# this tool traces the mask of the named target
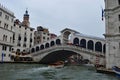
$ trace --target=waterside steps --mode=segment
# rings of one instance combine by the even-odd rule
[[[115,74],[115,72],[111,69],[107,69],[103,67],[98,67],[100,68],[96,68],[96,71],[99,73],[111,74]]]

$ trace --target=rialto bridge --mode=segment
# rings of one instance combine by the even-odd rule
[[[29,49],[26,50],[29,51],[29,56],[31,56],[35,62],[48,63],[54,62],[58,60],[64,60],[68,58],[68,57],[72,55],[77,54],[81,55],[84,59],[88,59],[92,62],[94,63],[96,62],[96,58],[98,57],[99,63],[100,64],[104,65],[105,63],[105,57],[106,49],[105,40],[104,38],[94,37],[86,35],[83,34],[71,29],[65,28],[67,29],[65,29],[61,31],[61,35],[57,37],[56,38],[40,44],[36,45]]]

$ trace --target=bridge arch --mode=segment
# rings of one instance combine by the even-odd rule
[[[58,50],[53,52],[52,52],[48,54],[45,56],[43,56],[45,57],[41,59],[40,62],[41,63],[47,64],[56,62],[57,61],[62,61],[60,60],[64,61],[67,60],[70,56],[75,55],[80,55],[83,60],[84,58],[80,53],[72,51],[73,50],[69,51],[71,50]],[[88,58],[88,60],[89,60],[89,59]]]
[[[36,51],[39,51],[40,50],[39,46],[36,46]]]
[[[79,45],[79,38],[75,37],[77,38],[74,38],[73,43],[75,45]]]
[[[50,43],[50,46],[54,46],[55,44],[54,40],[53,42],[52,40]]]
[[[35,52],[35,48],[32,48],[31,51],[31,53],[34,53]]]
[[[87,49],[92,50],[94,50],[94,42],[91,40],[89,40],[87,44]]]
[[[49,48],[49,43],[46,43],[45,46],[45,48]]]
[[[86,40],[85,39],[81,39],[80,42],[80,47],[85,48],[86,48]]]
[[[44,45],[42,44],[40,47],[41,50],[44,49]]]
[[[57,39],[56,42],[57,45],[60,45],[61,44],[61,40],[59,39]]]
[[[95,51],[102,52],[102,43],[100,42],[96,42],[95,45]]]

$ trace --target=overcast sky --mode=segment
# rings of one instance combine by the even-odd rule
[[[25,12],[26,8],[28,8],[28,10],[30,17],[30,23],[31,27],[37,28],[35,27],[40,26],[42,26],[48,28],[51,33],[55,33],[55,34],[59,35],[61,30],[65,29],[63,28],[68,28],[73,29],[79,32],[84,34],[96,36],[101,37],[103,37],[103,35],[105,32],[105,22],[101,20],[102,16],[101,18],[102,12],[101,7],[105,8],[104,7],[104,0],[0,0],[0,3],[13,12],[14,12],[15,16],[21,21],[23,20],[23,15]]]

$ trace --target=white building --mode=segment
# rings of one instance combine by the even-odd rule
[[[108,69],[115,65],[118,66],[120,66],[120,0],[105,0],[105,20],[106,18],[105,22],[106,26],[105,30],[106,28],[106,33],[104,34],[106,39],[106,68]]]
[[[3,61],[5,61],[6,62],[11,60],[11,47],[15,45],[14,44],[13,41],[14,43],[13,39],[14,35],[13,36],[14,32],[13,30],[14,18],[15,18],[14,13],[10,11],[1,5],[0,6],[0,37],[1,35],[0,40],[0,62]]]
[[[27,48],[29,48],[34,45],[34,28],[32,28],[30,27],[29,16],[27,9],[23,17],[23,21],[21,23],[17,18],[14,23],[15,38],[15,46],[12,48],[15,50],[12,50],[19,53],[23,51]]]

